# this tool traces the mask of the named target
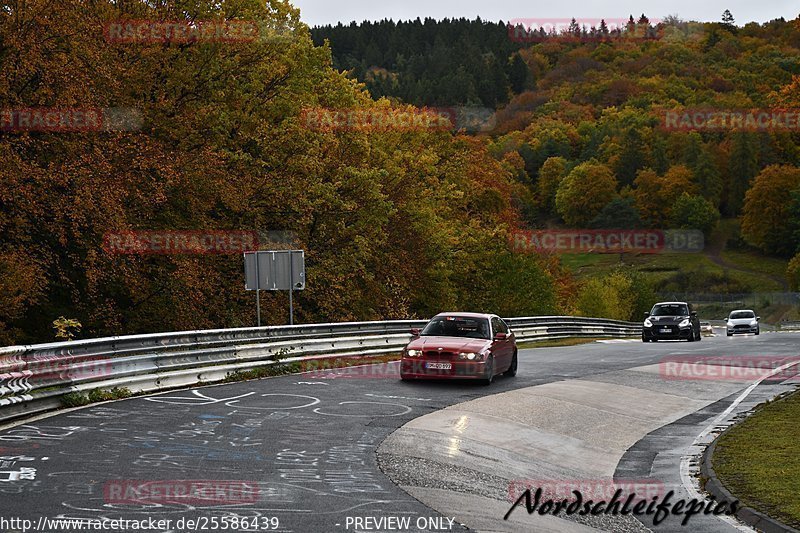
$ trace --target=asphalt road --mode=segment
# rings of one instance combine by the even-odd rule
[[[498,378],[489,388],[471,383],[435,382],[404,383],[397,380],[396,365],[363,367],[333,373],[296,375],[192,389],[86,407],[0,431],[0,531],[22,531],[20,524],[7,521],[13,518],[31,520],[42,531],[77,531],[78,527],[47,527],[39,519],[172,520],[149,531],[218,531],[231,528],[239,518],[248,522],[237,530],[313,532],[359,531],[396,531],[402,522],[374,522],[379,518],[408,519],[411,531],[454,531],[463,529],[457,523],[458,509],[441,514],[425,506],[397,486],[377,467],[376,450],[384,439],[407,422],[455,404],[511,390],[658,363],[664,356],[682,354],[747,356],[760,355],[797,356],[800,337],[788,334],[763,334],[759,337],[709,338],[699,343],[621,343],[521,350],[517,378]],[[628,457],[627,469],[642,468],[640,459]],[[712,413],[692,421],[700,429]],[[650,442],[645,447],[651,455],[656,444]],[[192,528],[184,521],[198,519]]]

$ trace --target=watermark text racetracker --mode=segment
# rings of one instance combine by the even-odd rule
[[[692,109],[672,110],[663,110],[663,120],[660,125],[662,129],[669,131],[729,131],[770,132],[776,131],[793,132],[800,131],[800,109],[711,109],[696,108]]]
[[[664,358],[659,362],[659,374],[662,379],[672,381],[709,381],[748,382],[762,379],[766,382],[777,383],[787,381],[797,381],[800,363],[800,356],[787,356],[783,355],[769,356],[707,356],[685,355],[672,355]]]
[[[457,131],[480,132],[492,131],[496,124],[494,113],[491,109],[480,107],[457,106],[455,107],[416,108],[407,107],[403,108],[376,107],[368,109],[347,109],[309,108],[302,110],[300,118],[302,126],[310,130],[325,132],[361,132],[366,133],[424,131]]]
[[[144,503],[202,505],[225,505],[254,503],[258,501],[260,492],[258,482],[211,480],[115,480],[107,482],[104,486],[104,500],[110,504],[129,504],[134,505]]]
[[[103,28],[104,36],[107,42],[114,44],[170,43],[183,44],[201,42],[231,43],[240,41],[245,42],[252,42],[259,38],[259,26],[255,21],[241,20],[201,20],[197,21],[175,20],[168,21],[160,20],[120,20],[106,23]]]
[[[660,23],[660,19],[654,19],[639,23],[633,21],[629,18],[516,18],[509,21],[507,26],[509,38],[514,42],[523,43],[538,43],[550,40],[557,40],[571,42],[594,42],[623,37],[627,39],[652,39],[660,37],[653,25]]]
[[[511,502],[515,501],[527,491],[541,489],[543,497],[553,499],[562,499],[571,497],[576,489],[584,496],[597,501],[611,499],[617,490],[623,490],[624,494],[635,494],[638,499],[648,500],[656,496],[661,497],[665,494],[664,483],[658,479],[648,478],[638,478],[636,479],[576,479],[566,480],[544,479],[521,479],[513,480],[509,483],[507,500]]]
[[[149,254],[163,255],[176,254],[236,254],[258,249],[259,243],[259,236],[257,232],[251,231],[239,231],[217,230],[210,231],[198,230],[176,231],[149,231],[134,231],[112,232],[105,234],[103,242],[103,249],[110,254],[128,255]]]
[[[143,122],[143,115],[139,109],[131,108],[61,107],[33,107],[31,108],[6,108],[0,110],[0,131],[9,132],[44,132],[59,133],[129,131],[135,131],[141,129]]]
[[[704,249],[704,234],[698,230],[599,230],[577,229],[575,230],[531,230],[514,232],[511,237],[512,249],[518,253],[560,253],[564,254],[575,253],[646,253],[653,254],[671,252],[684,252],[697,253]]]

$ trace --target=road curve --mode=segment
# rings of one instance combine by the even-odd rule
[[[520,351],[520,374],[515,378],[500,378],[490,388],[468,383],[402,383],[396,377],[396,365],[363,367],[318,375],[305,374],[199,388],[91,406],[0,430],[0,516],[32,520],[35,525],[41,518],[156,520],[172,520],[150,531],[188,531],[185,520],[248,518],[257,529],[300,532],[391,531],[406,518],[412,531],[455,531],[479,516],[512,530],[496,521],[509,507],[506,497],[508,475],[530,478],[539,474],[526,470],[522,462],[525,441],[508,449],[502,460],[491,463],[497,471],[476,463],[466,450],[441,461],[442,439],[406,446],[405,459],[386,469],[393,478],[415,472],[415,479],[397,479],[406,488],[417,486],[419,492],[403,490],[378,468],[377,449],[392,433],[409,423],[387,441],[387,445],[405,435],[423,417],[455,412],[465,406],[449,407],[475,400],[500,407],[510,417],[523,415],[517,400],[553,401],[547,416],[568,435],[596,433],[603,442],[593,451],[600,475],[614,474],[614,468],[649,469],[642,457],[629,454],[653,432],[679,422],[683,416],[714,405],[727,390],[711,395],[706,387],[687,387],[683,399],[667,407],[660,401],[670,395],[653,397],[653,404],[641,405],[636,430],[628,428],[624,400],[608,422],[620,430],[618,441],[595,431],[596,418],[560,411],[571,400],[538,393],[566,381],[588,398],[598,390],[625,390],[640,370],[670,354],[769,355],[796,355],[797,336],[777,334],[757,337],[717,338],[698,343],[616,343]],[[556,451],[548,463],[558,468],[582,463],[557,439],[544,446]],[[430,501],[432,508],[418,501],[428,498],[422,489],[440,495],[442,490],[461,496],[445,506]],[[504,438],[487,413],[479,433]],[[175,487],[215,488],[189,498]],[[657,457],[659,444],[647,441],[647,457]],[[580,523],[557,523],[557,527],[583,529]],[[420,470],[439,479],[438,485],[420,476]],[[699,427],[711,415],[705,414],[692,423]],[[376,521],[389,516],[400,522]],[[143,493],[142,480],[151,482]],[[231,485],[241,490],[220,490]]]
[[[592,345],[570,349],[569,362],[599,355],[601,359],[586,363],[596,372],[467,401],[415,419],[389,436],[378,449],[381,468],[411,495],[440,512],[461,509],[455,516],[470,528],[483,531],[586,531],[588,526],[609,531],[647,531],[643,524],[629,517],[607,515],[563,518],[527,514],[522,506],[506,521],[502,518],[525,487],[551,489],[556,481],[570,487],[611,487],[614,479],[623,485],[645,487],[662,495],[674,489],[676,499],[690,500],[693,496],[683,489],[680,473],[681,458],[686,455],[696,436],[755,379],[753,369],[707,364],[682,368],[683,374],[672,374],[667,365],[649,363],[612,370],[602,363],[607,360],[619,361],[624,355],[605,357],[609,349]],[[711,338],[700,344],[615,345],[617,350],[643,356],[730,355],[722,364],[748,365],[767,355],[796,358],[796,338],[766,336],[761,337]],[[698,531],[736,531],[732,525],[713,517],[694,516],[690,525]],[[752,407],[754,398],[766,399],[791,389],[793,384],[765,383],[740,409]],[[655,528],[660,531],[685,530],[674,517]],[[550,361],[543,353],[533,356],[540,363]],[[708,379],[675,379],[682,377],[698,377],[702,372]],[[605,499],[610,499],[613,489],[605,491]],[[654,528],[651,517],[646,527]]]

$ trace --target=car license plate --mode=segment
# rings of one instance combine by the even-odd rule
[[[660,331],[662,333],[671,333],[671,328],[661,328]]]
[[[426,366],[427,369],[446,370],[451,370],[452,368],[452,364],[450,363],[427,363]]]

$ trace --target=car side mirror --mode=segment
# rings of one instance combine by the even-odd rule
[[[689,314],[692,314],[690,315],[694,317],[698,316],[698,313],[696,311],[694,311]]]
[[[417,338],[420,337],[421,333],[421,329],[419,328],[411,328],[411,330],[410,331],[413,338]]]
[[[761,319],[760,315],[759,317],[758,315],[756,318],[757,321],[760,321]]]
[[[644,318],[648,318],[650,317],[650,313],[648,312],[644,312]]]
[[[499,332],[495,334],[495,340],[498,341],[505,341],[508,337],[509,336],[505,333]]]

